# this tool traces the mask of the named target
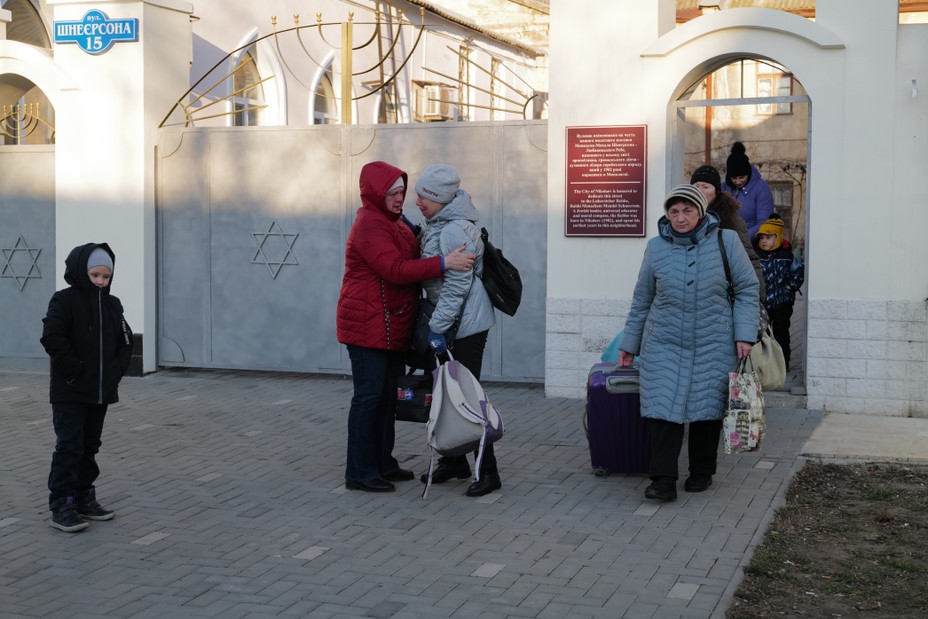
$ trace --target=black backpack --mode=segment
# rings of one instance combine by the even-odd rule
[[[521,302],[522,290],[522,283],[518,269],[505,258],[501,250],[497,248],[490,242],[486,228],[481,228],[481,236],[484,246],[482,282],[493,306],[508,315],[514,316]]]

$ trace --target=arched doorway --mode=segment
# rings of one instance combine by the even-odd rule
[[[674,153],[671,165],[674,180],[688,182],[693,171],[700,165],[709,164],[719,170],[723,183],[726,178],[727,161],[734,143],[742,143],[753,166],[770,188],[775,211],[784,221],[784,237],[791,245],[795,256],[805,264],[807,243],[809,150],[811,119],[811,100],[803,86],[788,68],[772,60],[754,55],[721,59],[688,87],[675,103]],[[810,286],[807,280],[796,297],[790,328],[791,359],[784,390],[797,394],[805,394],[805,369],[807,330],[806,296],[802,293]]]

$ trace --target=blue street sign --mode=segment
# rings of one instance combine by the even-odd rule
[[[134,18],[124,19],[111,19],[100,10],[91,10],[86,13],[81,21],[55,21],[54,26],[54,43],[75,43],[87,53],[97,55],[107,52],[115,42],[138,41],[138,19]]]

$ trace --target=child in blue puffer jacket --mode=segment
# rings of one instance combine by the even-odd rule
[[[759,257],[765,281],[766,291],[765,307],[769,315],[774,336],[782,349],[787,369],[790,361],[790,326],[796,294],[804,281],[804,266],[800,259],[794,256],[790,244],[782,235],[784,222],[780,216],[774,213],[758,227],[758,231],[753,240],[754,247]]]

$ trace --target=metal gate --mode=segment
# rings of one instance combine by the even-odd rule
[[[431,163],[450,163],[458,170],[495,244],[520,268],[525,288],[522,305],[515,318],[498,314],[488,342],[483,374],[487,380],[544,380],[546,235],[547,123],[542,121],[360,126],[340,125],[268,128],[162,128],[157,159],[158,171],[159,365],[168,366],[335,373],[351,373],[346,353],[335,337],[335,310],[343,272],[345,239],[359,205],[358,178],[361,167],[371,160],[385,160],[407,171],[412,179]],[[414,192],[408,192],[405,213],[418,216]]]
[[[55,146],[0,146],[0,264],[0,316],[4,316],[4,328],[0,330],[0,366],[34,369],[47,367],[47,357],[39,341],[42,330],[42,322],[49,300],[55,289]]]

